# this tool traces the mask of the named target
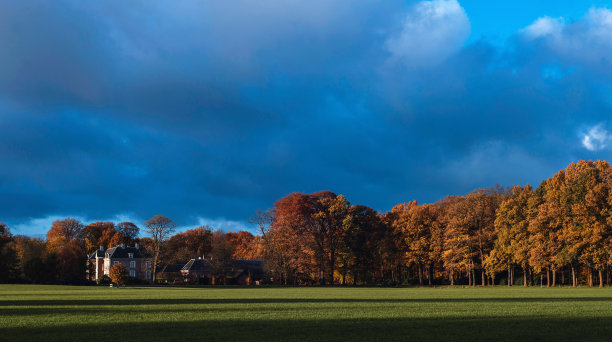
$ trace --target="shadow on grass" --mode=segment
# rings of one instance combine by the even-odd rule
[[[433,304],[456,303],[524,303],[541,302],[548,303],[571,302],[612,302],[612,297],[554,297],[514,298],[502,297],[456,298],[409,298],[387,299],[359,298],[225,298],[204,298],[150,299],[103,299],[69,300],[54,299],[42,300],[0,300],[0,308],[7,306],[25,306],[29,307],[44,306],[93,306],[116,305],[178,305],[227,304],[292,304],[296,303],[309,304],[344,303],[383,303],[388,304],[399,303],[429,303]]]
[[[352,319],[292,320],[229,320],[179,322],[118,322],[111,324],[70,325],[46,328],[42,327],[0,328],[0,340],[15,341],[63,341],[102,340],[111,339],[115,341],[160,341],[219,340],[262,341],[369,341],[373,340],[386,341],[455,341],[459,340],[480,341],[574,341],[578,340],[609,341],[612,334],[612,319],[569,319],[526,317],[511,318],[457,319]]]

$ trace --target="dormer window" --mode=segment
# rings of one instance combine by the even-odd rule
[[[128,253],[128,256],[130,259],[134,257],[134,253]]]
[[[110,258],[110,254],[108,253],[106,253],[105,256],[106,258]]]

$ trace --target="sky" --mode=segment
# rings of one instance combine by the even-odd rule
[[[247,219],[289,193],[327,190],[346,195],[352,204],[365,204],[383,212],[406,201],[432,202],[451,194],[464,194],[482,186],[538,184],[569,164],[582,159],[608,159],[612,145],[612,12],[609,1],[484,1],[470,0],[396,1],[355,0],[103,1],[0,1],[0,221],[8,223],[14,234],[44,235],[54,220],[74,216],[86,223],[99,220],[143,222],[157,213],[172,218],[182,230],[204,224],[227,230],[251,229]]]

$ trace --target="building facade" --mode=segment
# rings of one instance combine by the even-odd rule
[[[89,256],[89,261],[90,265],[88,278],[93,281],[97,280],[103,275],[109,275],[112,266],[118,264],[123,264],[127,271],[128,276],[149,282],[152,281],[153,264],[153,256],[144,248],[137,244],[132,247],[124,245],[115,246],[107,249],[101,247]]]

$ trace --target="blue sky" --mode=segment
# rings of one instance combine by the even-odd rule
[[[609,159],[612,104],[612,13],[609,2],[545,1],[371,1],[367,0],[257,1],[109,1],[1,2],[0,10],[0,220],[9,224],[15,234],[43,235],[55,219],[72,216],[85,220],[131,220],[139,224],[155,214],[168,215],[183,229],[203,224],[230,230],[249,228],[247,222],[257,209],[270,208],[276,199],[295,191],[312,192],[326,189],[346,195],[353,204],[366,204],[384,212],[405,201],[433,202],[449,194],[463,194],[481,186],[536,184],[579,159]]]
[[[472,31],[471,41],[483,38],[494,40],[503,40],[513,35],[519,30],[531,24],[537,18],[546,16],[555,18],[558,17],[563,17],[569,20],[577,20],[584,16],[590,8],[603,8],[610,7],[611,1],[578,1],[564,0],[560,1],[538,0],[494,1],[472,0],[459,1],[461,5],[468,14],[471,23]]]

